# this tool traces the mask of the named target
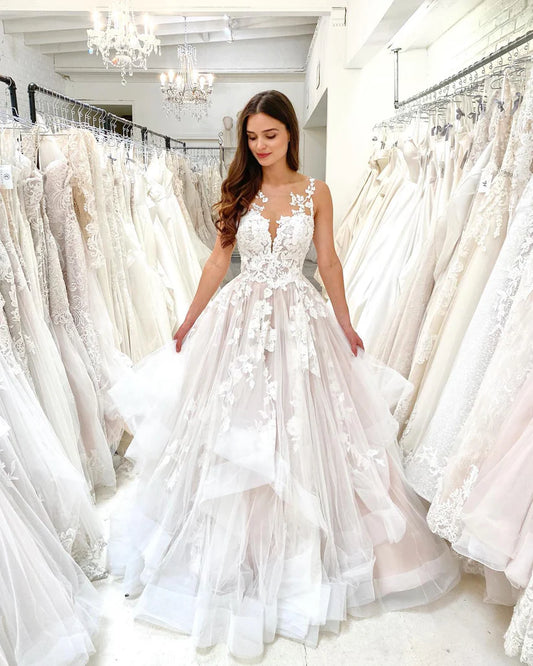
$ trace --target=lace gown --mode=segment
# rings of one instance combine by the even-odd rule
[[[495,181],[487,193],[479,192],[473,199],[470,214],[463,224],[460,237],[454,248],[446,269],[433,292],[419,337],[409,378],[417,390],[416,401],[410,414],[409,410],[414,400],[403,401],[397,411],[398,420],[402,423],[405,416],[409,417],[404,429],[400,444],[406,452],[414,451],[420,444],[449,373],[451,363],[492,269],[504,239],[508,220],[505,214],[505,204],[500,194],[505,192],[505,180],[501,174],[500,169],[507,147],[512,117],[508,109],[510,93],[508,84],[505,88],[505,108],[501,111],[497,106],[495,113],[497,130],[489,161],[482,173],[482,178]],[[452,245],[447,238],[437,265],[437,271]]]
[[[454,586],[458,577],[457,566],[446,545],[428,531],[422,506],[403,480],[396,439],[397,427],[382,391],[386,380],[389,397],[401,390],[402,378],[361,353],[355,358],[343,332],[321,297],[301,272],[313,234],[313,179],[304,192],[291,195],[291,214],[280,217],[273,240],[263,206],[256,202],[240,221],[237,237],[243,270],[212,299],[190,330],[179,355],[171,343],[144,361],[133,374],[112,389],[112,394],[136,436],[127,454],[140,462],[137,496],[113,522],[109,553],[111,572],[125,576],[125,590],[131,595],[141,593],[136,609],[137,617],[192,635],[201,648],[225,641],[234,656],[256,658],[277,633],[315,646],[320,628],[336,631],[348,613],[360,617],[379,611],[405,608],[435,600]]]
[[[115,477],[111,455],[104,430],[103,408],[98,393],[99,384],[87,351],[76,327],[70,309],[56,242],[50,231],[48,219],[44,210],[43,199],[43,177],[36,171],[25,181],[23,190],[25,211],[33,234],[37,257],[42,268],[43,300],[47,305],[45,319],[52,334],[62,359],[75,402],[80,424],[80,428],[84,451],[81,456],[81,460],[85,475],[91,489],[101,486],[115,487]]]
[[[446,368],[450,368],[448,379],[437,402],[418,446],[406,460],[406,475],[416,491],[428,500],[433,498],[438,481],[450,456],[459,440],[459,433],[468,415],[500,337],[519,282],[522,271],[533,243],[533,235],[531,206],[533,201],[533,183],[523,192],[530,174],[531,151],[522,157],[524,147],[533,148],[533,78],[515,115],[511,133],[501,168],[493,181],[489,193],[477,195],[486,198],[486,203],[481,203],[476,224],[470,227],[469,235],[477,240],[479,261],[485,265],[484,272],[471,273],[472,259],[467,267],[464,253],[460,258],[464,275],[454,297],[453,309],[448,315],[445,331],[446,344],[451,352],[454,348],[453,341],[461,330],[458,320],[464,321],[465,333],[453,359],[448,354],[448,363],[439,365],[442,381],[446,378]],[[474,291],[470,283],[477,280],[484,289],[467,327]],[[490,267],[491,255],[495,263],[487,279],[483,276]],[[469,301],[460,297],[466,289]],[[435,351],[433,362],[443,347]],[[524,194],[523,198],[517,209],[517,200]],[[504,234],[509,218],[509,233]],[[433,386],[434,398],[439,395]],[[449,317],[455,313],[455,321]]]

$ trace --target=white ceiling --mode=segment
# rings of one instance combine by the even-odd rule
[[[227,43],[226,20],[223,14],[215,14],[208,16],[188,16],[186,26],[187,40],[197,46],[199,66],[221,73],[233,73],[241,71],[266,71],[273,55],[277,53],[276,70],[282,72],[285,68],[280,60],[286,52],[286,71],[304,71],[309,46],[318,20],[318,14],[306,15],[299,12],[245,13],[241,11],[230,16],[233,38],[232,42]],[[22,37],[25,44],[54,59],[56,72],[68,75],[96,72],[116,77],[116,71],[106,72],[99,54],[89,55],[87,47],[87,29],[93,26],[92,14],[87,11],[38,12],[30,11],[0,11],[0,19],[3,23],[4,33]],[[162,57],[150,57],[147,70],[151,73],[174,66],[176,45],[184,41],[184,18],[178,15],[150,13],[155,25],[155,34],[161,39]],[[137,15],[139,28],[142,28],[143,15],[140,11]],[[102,23],[107,11],[101,10]]]

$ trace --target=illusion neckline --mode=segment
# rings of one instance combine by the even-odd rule
[[[254,212],[267,224],[266,230],[270,238],[270,254],[273,254],[275,244],[279,234],[279,230],[281,223],[298,215],[303,215],[307,217],[313,217],[304,211],[297,211],[291,210],[291,215],[280,215],[274,220],[262,214],[265,206],[253,203],[247,213]],[[291,190],[288,195],[290,208],[293,208],[292,202],[296,201],[298,197],[305,202],[311,199],[314,189],[314,183],[315,179],[311,177],[307,177],[307,184],[303,194],[296,194]],[[264,205],[270,200],[267,197],[260,188],[256,195]],[[272,221],[275,225],[275,233],[273,237],[270,231],[270,225]]]

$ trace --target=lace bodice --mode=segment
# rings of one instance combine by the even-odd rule
[[[269,229],[270,221],[263,213],[268,198],[260,191],[257,196],[261,203],[253,203],[245,215],[241,218],[237,234],[237,241],[241,259],[241,272],[244,277],[254,281],[265,282],[271,287],[284,287],[290,282],[296,281],[302,277],[303,264],[313,236],[314,226],[314,212],[312,196],[315,190],[315,180],[311,177],[304,194],[290,194],[291,215],[282,215],[277,221],[276,234],[273,240]]]

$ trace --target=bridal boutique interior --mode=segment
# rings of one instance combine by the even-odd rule
[[[529,0],[350,0],[335,7],[324,0],[297,2],[157,2],[77,3],[75,11],[63,0],[0,4],[0,591],[0,663],[8,666],[218,664],[238,663],[223,646],[195,650],[187,636],[133,619],[134,605],[105,564],[110,521],[132,493],[137,473],[126,452],[131,436],[108,391],[137,363],[170,340],[187,311],[216,238],[214,206],[235,151],[238,113],[254,93],[277,89],[292,100],[301,128],[300,171],[328,183],[333,198],[335,247],[341,261],[352,322],[370,354],[402,374],[410,383],[395,408],[400,453],[408,482],[425,503],[429,529],[449,544],[463,571],[460,583],[443,598],[422,607],[342,622],[335,632],[322,633],[316,647],[279,636],[265,648],[261,664],[378,664],[388,666],[533,665],[533,179],[533,2]],[[304,273],[328,303],[312,246],[304,264]],[[182,101],[187,57],[195,59],[192,98]],[[225,282],[239,274],[241,258],[235,250]],[[117,35],[125,25],[130,52],[116,50]]]

